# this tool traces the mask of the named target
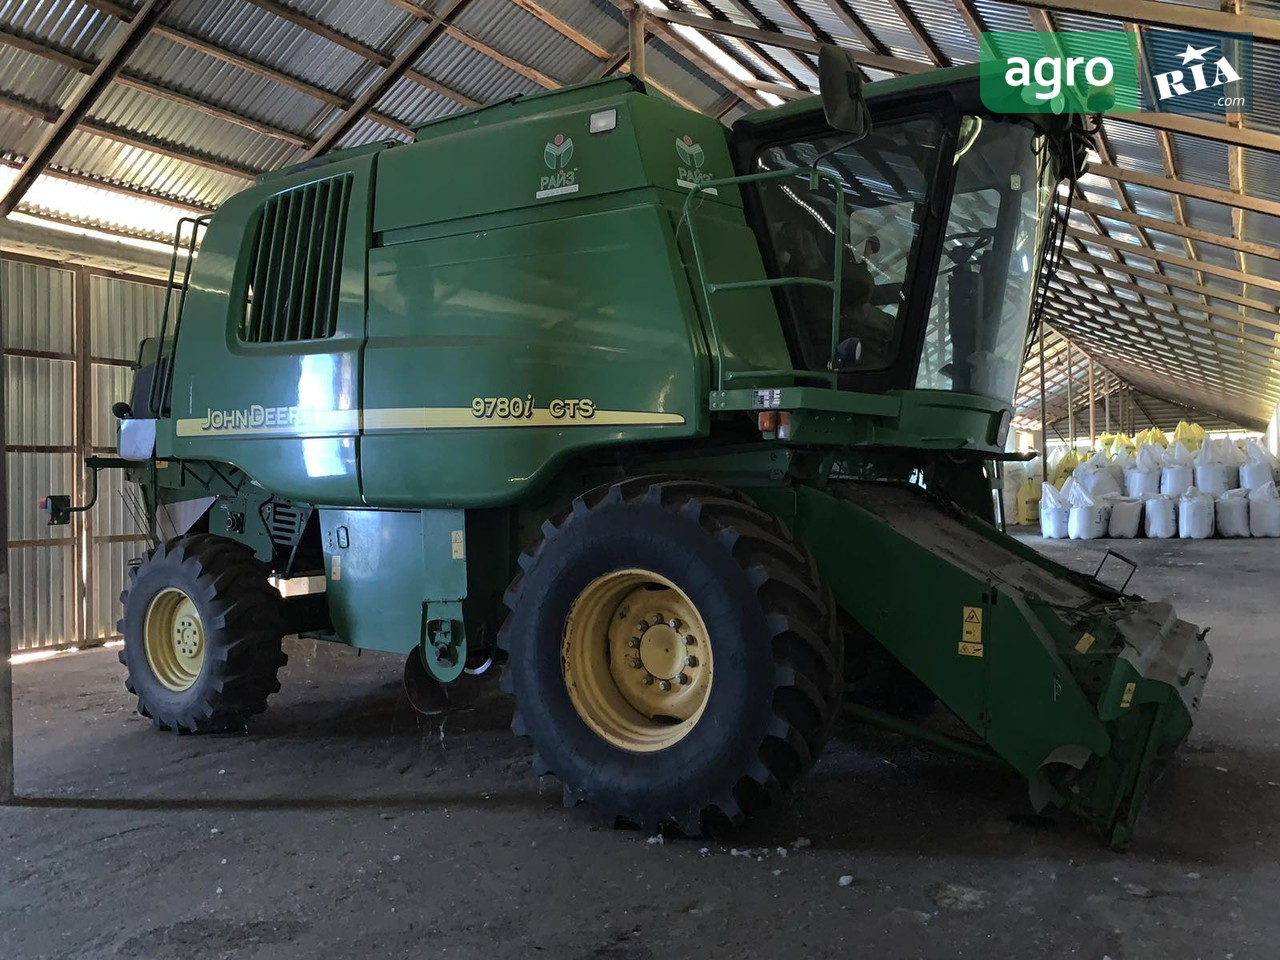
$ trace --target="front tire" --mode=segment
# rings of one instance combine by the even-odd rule
[[[776,802],[811,766],[830,732],[841,698],[843,649],[837,638],[832,600],[817,578],[815,564],[780,522],[732,490],[685,479],[642,478],[591,491],[543,527],[543,538],[521,558],[522,572],[504,598],[511,612],[498,641],[509,657],[502,684],[518,703],[513,728],[533,741],[539,773],[553,772],[564,786],[566,804],[589,802],[608,820],[654,830],[669,824],[696,835],[710,820],[733,823]]]
[[[184,733],[216,732],[239,728],[250,717],[265,710],[268,697],[280,689],[276,671],[288,661],[281,649],[282,624],[281,598],[268,581],[268,570],[245,545],[221,537],[202,534],[180,537],[147,552],[138,568],[130,570],[130,586],[121,595],[125,615],[118,625],[125,638],[118,659],[127,667],[126,689],[137,696],[139,714],[151,718],[158,727]]]

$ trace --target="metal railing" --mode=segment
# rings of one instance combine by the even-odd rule
[[[173,377],[173,359],[198,243],[211,218],[211,214],[198,217],[183,217],[178,222],[173,243],[170,266],[163,307],[156,359],[156,373],[152,380],[149,398],[149,407],[160,417],[165,415],[164,408],[171,392]],[[176,282],[178,258],[183,248],[183,230],[189,223],[191,232],[185,246],[186,260],[180,284]],[[166,352],[165,339],[168,334],[169,319],[175,290],[179,293],[174,317],[172,343]]]
[[[836,363],[839,340],[840,309],[844,238],[848,221],[843,184],[835,174],[814,168],[794,167],[773,171],[705,181],[693,187],[686,198],[682,212],[682,222],[688,224],[692,249],[717,362],[717,391],[724,392],[726,382],[751,377],[788,376],[826,379],[832,388],[837,387],[839,371]],[[809,189],[816,192],[822,179],[831,182],[836,195],[836,220],[834,230],[835,253],[832,280],[807,277],[789,277],[719,283],[709,281],[691,207],[698,194],[719,188],[794,177],[807,171],[809,176]],[[714,294],[749,289],[769,289],[787,286],[813,286],[830,290],[832,297],[831,326],[831,344],[827,371],[760,369],[726,371],[724,346],[712,301]]]

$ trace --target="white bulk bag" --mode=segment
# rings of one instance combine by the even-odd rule
[[[1110,517],[1108,523],[1108,536],[1115,538],[1132,538],[1137,536],[1141,524],[1143,505],[1141,498],[1114,496],[1107,500],[1110,507]]]
[[[1131,497],[1145,498],[1159,495],[1162,468],[1159,454],[1154,446],[1148,444],[1140,448],[1133,466],[1125,471],[1126,494]]]
[[[1194,457],[1185,445],[1180,440],[1165,452],[1159,492],[1167,496],[1180,497],[1194,485]]]
[[[1203,539],[1211,537],[1214,531],[1215,517],[1214,501],[1212,497],[1191,486],[1181,497],[1178,502],[1178,536],[1182,538]]]
[[[1250,537],[1249,507],[1248,491],[1241,489],[1234,489],[1226,492],[1216,503],[1217,532],[1224,537]]]
[[[1064,488],[1070,506],[1068,520],[1068,534],[1071,539],[1097,539],[1106,534],[1110,510],[1108,506],[1096,500],[1086,489],[1085,483],[1082,479],[1068,491]],[[1077,473],[1085,466],[1077,467]]]
[[[1159,538],[1170,538],[1176,536],[1176,500],[1161,496],[1155,496],[1145,500],[1144,506],[1145,518],[1145,532],[1148,537]]]
[[[1068,534],[1069,507],[1061,492],[1050,483],[1044,482],[1040,504],[1041,536],[1051,539],[1066,539]]]
[[[1094,499],[1111,494],[1121,493],[1121,488],[1114,475],[1104,454],[1098,453],[1076,467],[1072,477],[1086,493],[1090,494]]]
[[[1256,440],[1249,440],[1246,452],[1246,461],[1240,468],[1240,486],[1246,489],[1253,490],[1261,487],[1275,479],[1274,473],[1276,465],[1276,459]]]
[[[1274,481],[1270,481],[1249,492],[1249,521],[1251,536],[1256,537],[1280,537],[1280,498]]]

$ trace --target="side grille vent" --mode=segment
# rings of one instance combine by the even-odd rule
[[[251,271],[245,315],[241,328],[241,340],[251,343],[275,343],[329,338],[335,331],[347,210],[353,179],[350,174],[296,188],[268,199],[263,209],[249,259]]]

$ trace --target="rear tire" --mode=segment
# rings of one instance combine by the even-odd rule
[[[533,741],[537,773],[553,772],[563,784],[566,804],[591,803],[610,821],[654,831],[668,824],[694,835],[710,822],[730,824],[779,801],[812,765],[829,734],[841,701],[843,655],[830,594],[818,581],[815,563],[779,521],[733,490],[680,478],[639,478],[589,492],[542,527],[543,538],[519,560],[523,571],[504,597],[511,613],[497,640],[508,656],[502,687],[517,699],[513,729]]]
[[[240,728],[248,718],[266,709],[268,697],[280,689],[276,671],[288,661],[281,649],[282,623],[280,595],[268,583],[268,570],[245,545],[222,537],[198,534],[180,537],[147,552],[138,568],[131,570],[129,588],[121,594],[125,617],[117,624],[125,639],[118,659],[127,667],[126,689],[138,697],[138,711],[161,728],[183,733],[217,732]]]

